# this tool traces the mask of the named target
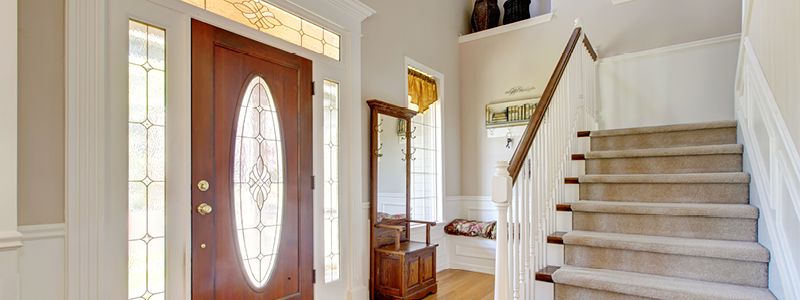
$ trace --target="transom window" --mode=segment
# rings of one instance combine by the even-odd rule
[[[183,0],[183,1],[224,17],[235,21],[307,49],[336,60],[340,60],[340,45],[341,39],[340,35],[316,25],[293,14],[268,3],[264,0]]]

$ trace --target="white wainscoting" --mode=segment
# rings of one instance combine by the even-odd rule
[[[482,238],[447,235],[447,248],[450,261],[449,268],[458,269],[489,274],[494,274],[495,264],[495,257],[496,241]],[[483,221],[493,221],[497,220],[497,209],[489,196],[454,196],[446,198],[445,209],[445,221],[449,222],[454,219],[459,218]]]
[[[760,64],[752,49],[749,39],[745,38],[742,49],[743,53],[742,67],[740,73],[740,85],[736,103],[736,117],[739,123],[739,142],[745,145],[745,171],[751,173],[751,203],[760,209],[759,230],[759,242],[770,250],[771,256],[769,280],[769,287],[779,299],[800,299],[800,157],[776,102]],[[792,118],[799,117],[790,112],[783,112]]]
[[[45,224],[43,225],[36,225],[20,226],[18,230],[22,235],[22,246],[19,252],[19,287],[21,300],[57,300],[66,298],[65,279],[65,224]]]

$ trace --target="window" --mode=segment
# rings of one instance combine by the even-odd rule
[[[128,192],[129,224],[128,283],[129,299],[165,299],[165,183],[165,118],[166,114],[165,73],[165,30],[134,21],[129,21],[129,99],[128,164],[129,182]]]
[[[249,282],[256,288],[263,288],[270,279],[276,263],[275,257],[279,247],[283,211],[284,193],[283,175],[284,171],[283,148],[277,114],[270,88],[262,77],[256,76],[250,82],[242,99],[238,114],[238,121],[234,148],[233,185],[234,207],[238,250]]]
[[[268,3],[264,0],[183,0],[183,1],[224,17],[279,38],[294,44],[336,60],[340,60],[340,36],[332,32]]]
[[[324,80],[324,111],[323,115],[324,131],[323,135],[324,169],[324,246],[325,282],[331,282],[339,279],[340,273],[339,216],[339,170],[338,166],[339,146],[339,101],[339,84],[332,81]]]
[[[440,79],[413,68],[409,68],[409,81],[421,78],[429,83],[420,93],[419,89],[415,92],[409,91],[409,108],[421,112],[412,119],[412,140],[411,193],[411,219],[434,221],[441,221],[442,189],[441,134],[441,101],[439,101],[439,92],[437,88]],[[413,98],[416,97],[425,97],[427,93],[428,100]],[[420,109],[425,106],[428,109]]]

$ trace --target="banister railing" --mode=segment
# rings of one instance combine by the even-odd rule
[[[576,25],[510,162],[498,162],[493,179],[492,198],[498,208],[496,265],[495,276],[495,300],[520,299],[534,299],[537,294],[545,295],[553,292],[535,291],[535,273],[561,256],[548,257],[546,237],[556,231],[556,205],[564,202],[568,195],[563,179],[573,174],[570,154],[585,152],[584,145],[577,142],[576,131],[596,128],[596,85],[595,80],[597,55],[577,20]],[[585,51],[576,51],[582,41]]]
[[[583,43],[593,60],[597,60],[597,55],[592,47],[587,37],[583,33],[582,27],[575,27],[565,48],[554,70],[535,110],[511,159],[508,169],[513,181],[516,182],[518,176],[525,158],[526,157],[544,119],[545,114],[549,108],[557,88],[565,72],[573,52],[583,35]]]

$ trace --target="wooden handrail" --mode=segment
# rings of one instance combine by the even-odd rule
[[[576,27],[573,31],[571,36],[555,68],[536,108],[511,159],[508,169],[509,174],[512,178],[514,184],[515,183],[522,168],[525,159],[531,147],[541,125],[559,84],[570,60],[571,56],[579,41],[582,33],[582,27]],[[584,36],[583,43],[593,60],[597,60],[597,55],[591,45],[587,37]]]

